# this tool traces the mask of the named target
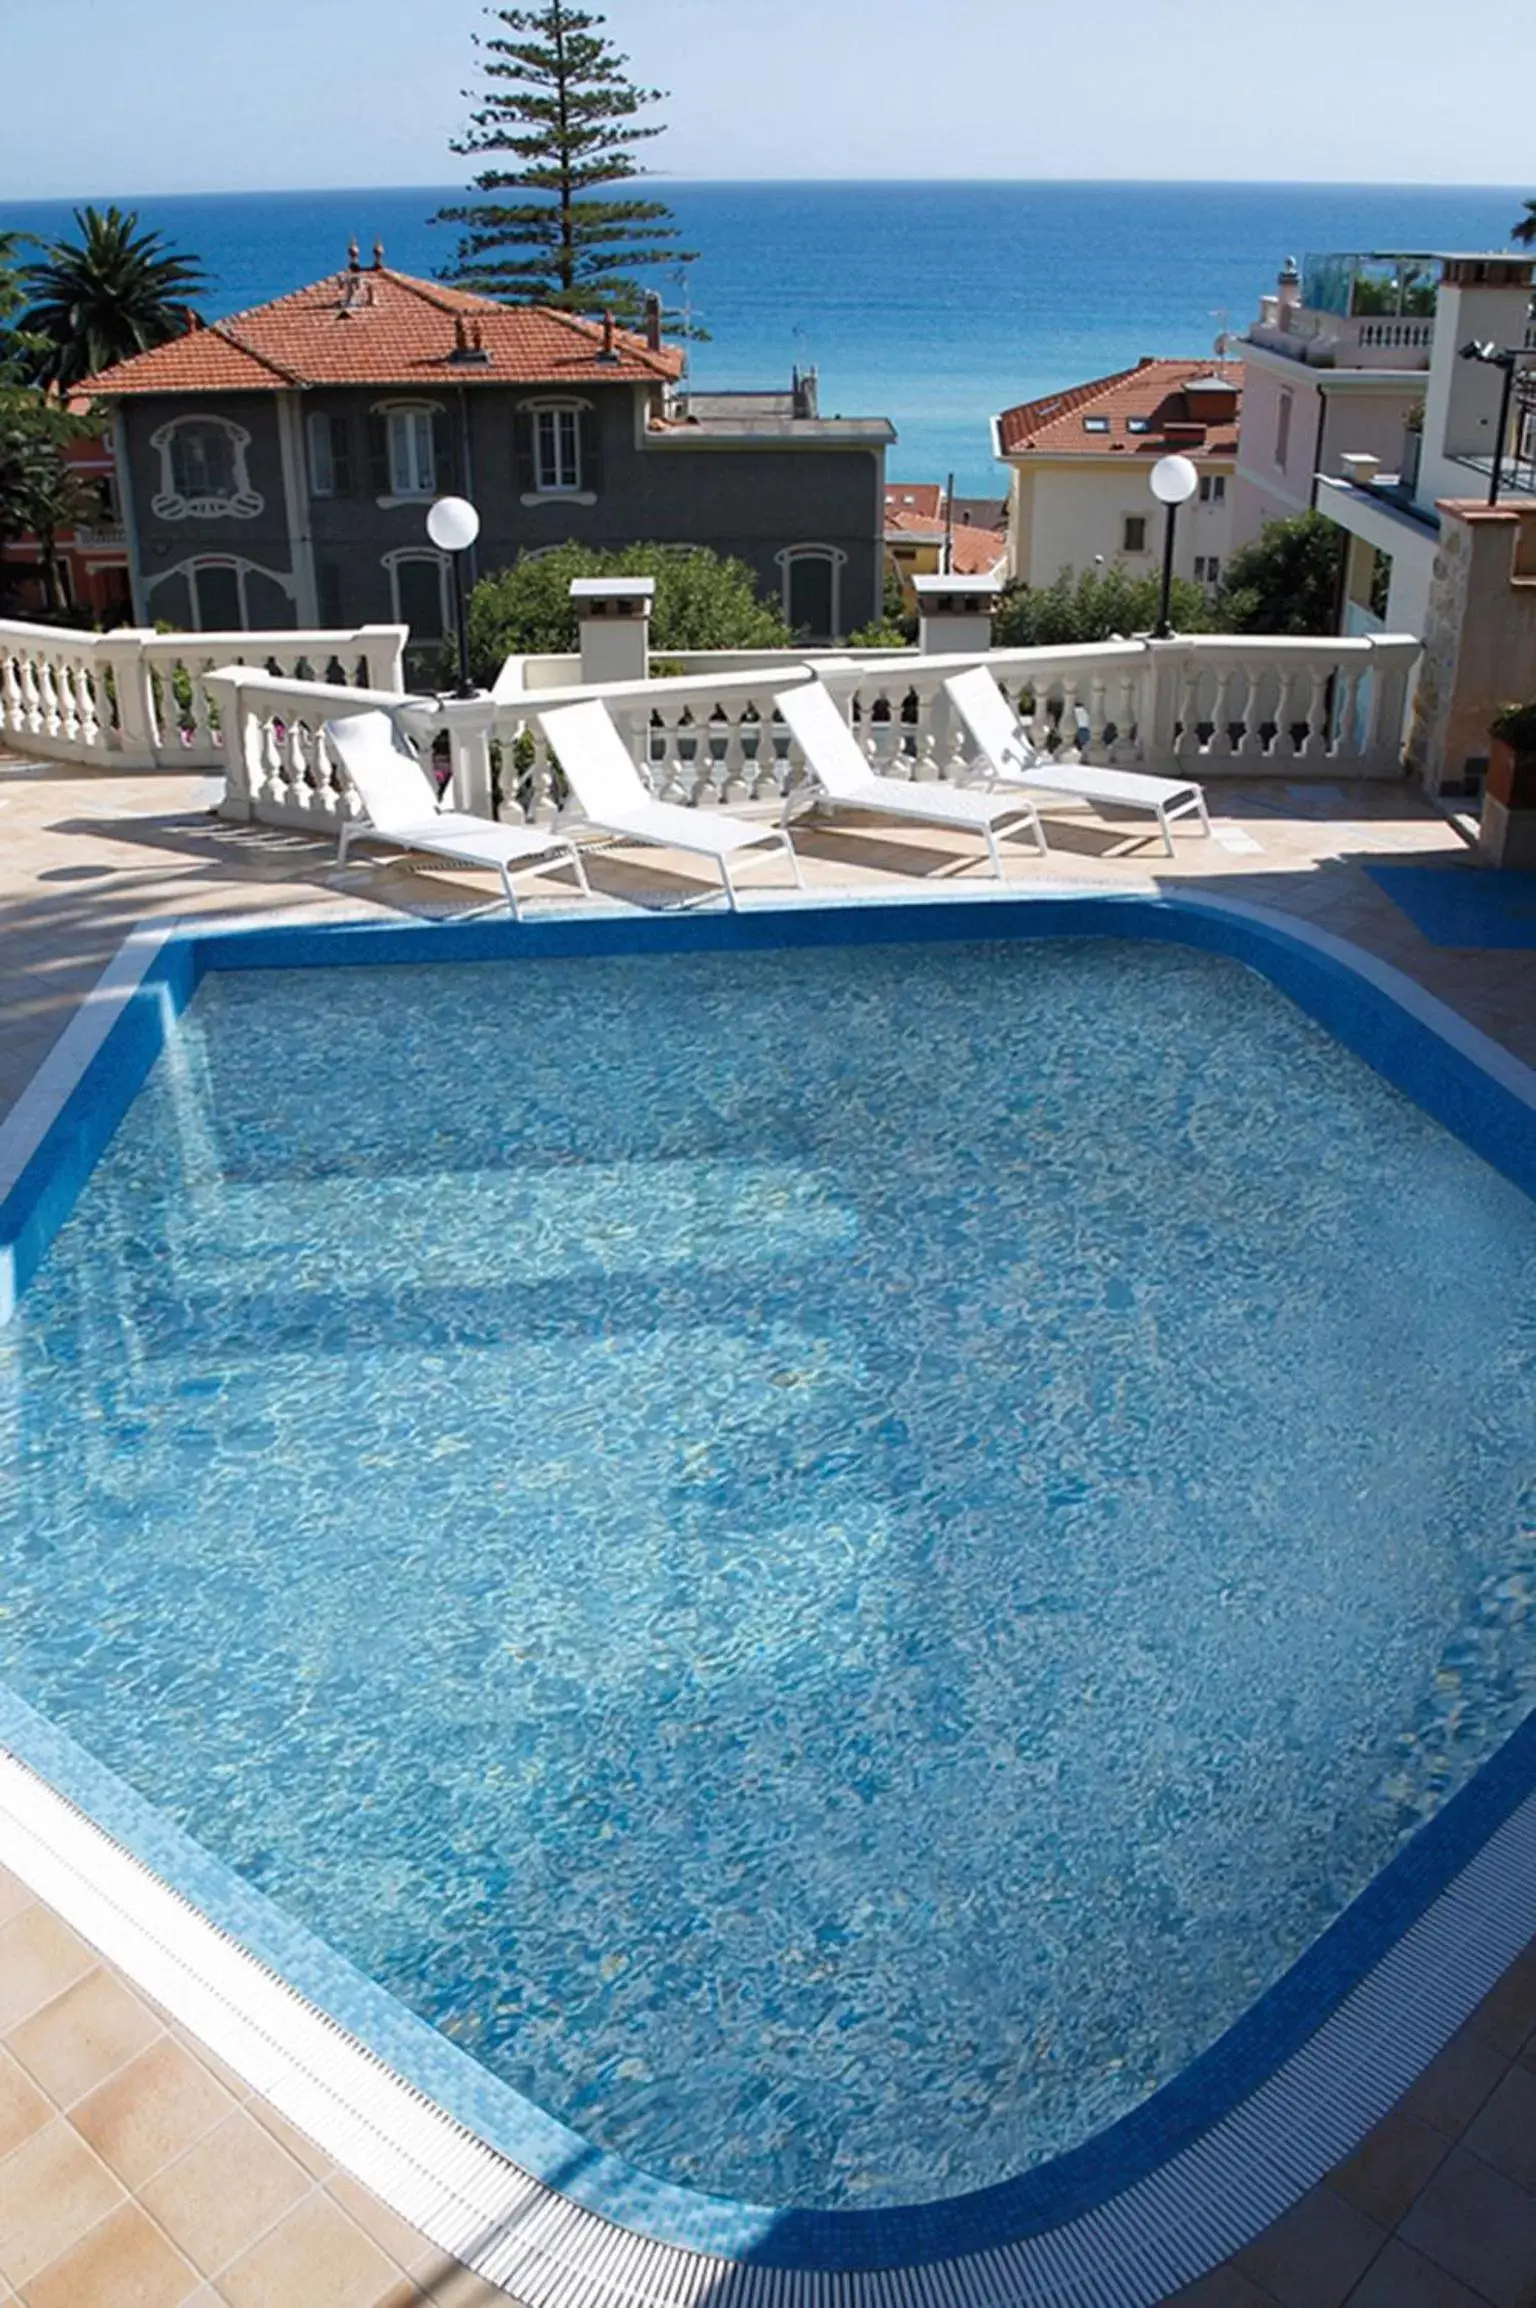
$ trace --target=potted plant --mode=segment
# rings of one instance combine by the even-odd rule
[[[1536,810],[1536,700],[1502,706],[1490,723],[1491,752],[1485,792],[1508,810]]]

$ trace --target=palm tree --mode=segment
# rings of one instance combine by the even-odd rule
[[[180,334],[186,325],[189,299],[202,293],[206,284],[198,262],[167,249],[159,233],[139,230],[138,214],[109,207],[104,214],[91,207],[74,212],[80,242],[56,241],[23,275],[32,302],[18,325],[45,342],[40,380],[64,390],[78,384],[98,371]]]
[[[1536,245],[1536,197],[1525,201],[1525,214],[1511,229],[1511,239],[1523,245]]]

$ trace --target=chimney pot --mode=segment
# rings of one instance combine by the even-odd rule
[[[645,336],[648,349],[653,352],[659,352],[662,348],[662,310],[660,297],[654,292],[648,292],[645,302]]]
[[[384,245],[381,240],[376,240],[373,245],[372,258],[372,266],[375,271],[381,271],[384,267]]]

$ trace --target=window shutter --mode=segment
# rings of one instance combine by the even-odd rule
[[[454,465],[452,436],[448,411],[436,407],[431,416],[433,456],[433,491],[437,496],[448,492],[454,487]]]
[[[354,484],[352,460],[352,437],[350,421],[345,414],[333,414],[330,419],[330,431],[333,486],[333,493],[340,498],[353,494]]]
[[[388,419],[385,413],[376,410],[369,413],[368,428],[369,491],[377,497],[392,494],[392,478],[390,464]]]
[[[600,495],[602,491],[602,414],[600,409],[587,409],[580,413],[578,424],[579,487],[582,491]]]
[[[530,410],[520,409],[515,412],[513,422],[514,465],[516,484],[520,494],[526,495],[533,494],[536,488],[534,417]]]

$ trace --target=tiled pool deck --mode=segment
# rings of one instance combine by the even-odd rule
[[[0,1869],[0,2299],[39,2308],[214,2308],[376,2308],[426,2300],[467,2308],[507,2297],[446,2258],[339,2169],[109,1966],[15,1877]],[[1359,2151],[1236,2258],[1179,2296],[1209,2308],[1467,2308],[1536,2308],[1536,1948],[1530,1949]],[[124,936],[147,919],[294,908],[396,916],[451,913],[487,902],[481,879],[361,861],[339,874],[330,847],[298,834],[224,826],[207,813],[216,788],[179,776],[111,777],[0,759],[0,1104],[10,1106]],[[1401,968],[1527,1062],[1536,1062],[1536,983],[1527,954],[1432,947],[1362,869],[1365,861],[1426,862],[1474,870],[1457,830],[1400,787],[1297,787],[1214,785],[1215,840],[1181,840],[1173,861],[1139,838],[1128,848],[1081,817],[1053,822],[1053,856],[1011,866],[1019,885],[1212,886],[1302,917]],[[866,894],[948,883],[965,861],[936,836],[818,825],[797,831],[808,884]],[[631,853],[598,857],[592,879],[602,895],[653,904],[702,886],[687,863]]]

